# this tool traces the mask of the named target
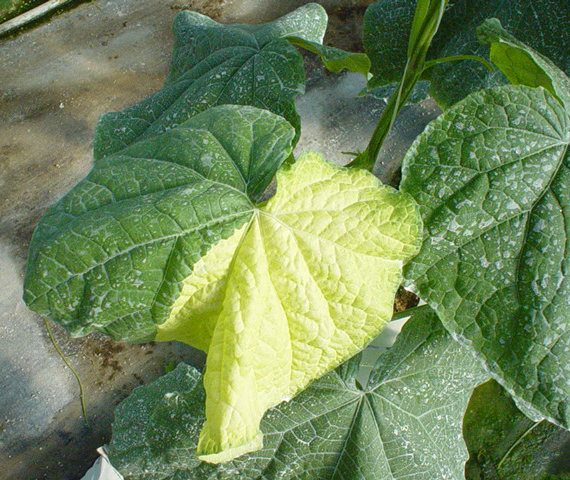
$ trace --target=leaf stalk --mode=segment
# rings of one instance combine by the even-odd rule
[[[89,423],[86,410],[85,395],[83,386],[80,377],[59,347],[56,342],[47,318],[44,317],[43,319],[51,342],[54,348],[61,358],[66,365],[70,370],[74,376],[78,384],[80,392],[80,399],[81,407],[85,425],[89,428]]]

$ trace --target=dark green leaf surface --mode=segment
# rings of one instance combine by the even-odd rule
[[[173,56],[168,77],[162,90],[139,103],[120,112],[107,113],[102,116],[96,131],[94,148],[96,160],[117,152],[137,141],[162,133],[181,124],[192,116],[216,105],[227,104],[249,105],[269,110],[284,117],[299,131],[300,123],[294,104],[294,98],[304,91],[305,76],[302,57],[284,37],[293,36],[300,37],[308,41],[320,43],[326,29],[327,17],[323,8],[316,4],[308,4],[273,22],[261,25],[222,25],[198,13],[186,11],[176,17],[174,28],[175,39]]]
[[[364,15],[363,36],[363,46],[371,61],[371,72],[374,76],[373,81],[375,87],[400,81],[407,61],[407,54],[409,38],[415,9],[415,1],[409,0],[380,0],[369,7]]]
[[[536,419],[545,417],[566,426],[570,424],[570,338],[569,306],[570,284],[566,275],[570,261],[567,252],[570,235],[570,175],[568,154],[570,119],[561,104],[545,90],[519,86],[504,86],[474,94],[446,112],[429,126],[412,147],[404,162],[402,188],[413,196],[420,205],[427,236],[421,251],[407,267],[405,274],[409,282],[416,285],[420,294],[437,312],[447,328],[485,360],[493,375],[516,397],[519,408]]]
[[[156,325],[165,321],[179,292],[182,280],[191,273],[193,264],[213,246],[248,221],[253,211],[253,206],[291,150],[294,129],[282,118],[260,109],[227,105],[214,108],[194,117],[175,129],[133,145],[98,161],[90,174],[42,217],[32,238],[24,288],[24,298],[30,308],[63,324],[72,335],[79,336],[94,330],[102,331],[117,340],[140,341],[153,339]]]
[[[371,375],[368,385],[362,390],[357,387],[351,373],[354,362],[321,378],[292,400],[269,411],[263,419],[264,449],[219,466],[198,462],[195,453],[199,430],[204,420],[203,404],[204,397],[199,374],[191,366],[183,365],[149,386],[141,387],[118,407],[108,452],[112,463],[129,479],[165,480],[216,479],[345,479],[409,479],[413,480],[462,479],[466,450],[461,439],[462,418],[471,391],[485,377],[471,354],[450,338],[433,313],[418,315],[408,322],[391,350],[381,356]]]
[[[464,436],[470,455],[466,468],[466,480],[544,480],[548,478],[561,478],[556,476],[570,471],[570,432],[555,426],[546,421],[535,423],[520,412],[510,397],[500,385],[492,380],[476,388],[470,400],[464,420]]]
[[[428,60],[462,54],[473,54],[488,57],[488,46],[478,43],[475,29],[488,18],[497,17],[506,29],[517,38],[548,57],[565,72],[570,72],[570,3],[566,0],[454,0],[450,4],[428,54]],[[363,36],[364,47],[372,63],[371,71],[376,86],[400,81],[405,66],[409,35],[416,2],[412,0],[382,0],[370,6],[366,13]],[[429,70],[425,76],[432,81],[431,94],[442,107],[448,107],[475,91],[506,83],[505,77],[499,72],[491,72],[476,61],[463,61],[443,64]]]

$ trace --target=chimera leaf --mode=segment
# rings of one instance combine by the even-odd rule
[[[168,321],[158,327],[157,340],[181,340],[208,352],[204,383],[207,394],[206,421],[198,448],[201,458],[217,464],[261,447],[260,421],[266,410],[303,389],[312,381],[364,348],[391,317],[394,297],[401,280],[402,265],[418,250],[421,227],[416,207],[406,196],[382,184],[369,172],[341,168],[324,161],[317,153],[306,153],[292,166],[285,166],[277,174],[277,194],[255,212],[248,225],[210,250],[187,279]]]
[[[135,144],[96,163],[91,173],[43,216],[33,235],[24,285],[24,299],[31,309],[63,324],[76,337],[98,329],[117,340],[138,341],[153,340],[157,326],[168,318],[172,305],[179,294],[183,279],[189,275],[194,264],[215,244],[231,235],[250,220],[254,210],[252,200],[257,200],[291,150],[294,131],[284,119],[264,110],[228,105],[214,108],[196,116],[180,126],[163,134]]]

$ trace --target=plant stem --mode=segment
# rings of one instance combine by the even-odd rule
[[[89,427],[88,417],[86,411],[85,396],[83,386],[81,380],[79,376],[59,347],[55,341],[48,320],[44,317],[43,319],[51,342],[56,351],[75,377],[79,386],[80,394],[80,399],[81,407],[84,418],[85,425]]]
[[[421,305],[404,310],[393,314],[391,321],[393,321],[405,318],[422,311],[427,310],[431,308],[429,305],[425,304]]]
[[[448,0],[418,0],[409,39],[408,50],[408,57],[401,81],[389,101],[378,122],[367,148],[346,166],[353,168],[361,168],[372,171],[381,148],[399,113],[425,70],[425,59],[433,37],[437,31],[447,4]]]

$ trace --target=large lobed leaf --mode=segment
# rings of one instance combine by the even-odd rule
[[[295,398],[269,411],[261,422],[265,440],[263,449],[225,464],[216,466],[199,461],[195,454],[198,437],[198,427],[204,420],[204,393],[198,372],[189,366],[181,364],[172,372],[150,385],[139,388],[117,408],[112,439],[107,449],[111,461],[128,479],[165,480],[215,479],[219,480],[240,478],[272,480],[329,480],[405,479],[409,480],[462,479],[467,451],[461,440],[462,418],[471,390],[486,377],[470,354],[450,337],[432,313],[414,316],[404,327],[393,348],[381,356],[365,388],[360,388],[344,367],[317,380]]]
[[[74,336],[98,330],[122,341],[180,340],[207,352],[206,393],[206,421],[198,452],[210,462],[221,462],[261,447],[259,424],[264,412],[363,348],[391,318],[395,293],[402,279],[402,265],[419,250],[421,223],[416,204],[406,195],[384,186],[370,173],[333,166],[314,153],[303,155],[296,164],[278,171],[278,193],[264,205],[255,207],[251,200],[258,198],[290,151],[294,130],[283,118],[257,108],[227,105],[209,109],[174,129],[99,160],[90,175],[48,212],[34,233],[25,281],[25,300],[32,309],[64,324]]]
[[[139,103],[120,112],[105,113],[101,118],[96,131],[94,149],[96,160],[119,151],[137,141],[161,134],[181,124],[191,117],[216,105],[229,104],[249,105],[265,109],[284,117],[296,128],[299,136],[300,121],[294,107],[294,98],[304,91],[305,76],[302,57],[285,38],[289,36],[295,36],[309,42],[321,43],[327,24],[327,14],[319,4],[310,3],[273,22],[259,25],[223,25],[195,12],[185,11],[177,15],[174,26],[174,50],[169,73],[163,89]]]
[[[361,170],[350,170],[325,162],[317,153],[305,153],[294,165],[282,168],[277,174],[277,194],[256,210],[249,223],[226,240],[214,246],[195,266],[193,273],[188,277],[167,321],[158,327],[157,340],[180,340],[208,352],[204,381],[206,393],[206,421],[198,448],[202,459],[218,463],[261,447],[260,421],[266,410],[305,388],[310,381],[322,375],[366,346],[391,317],[395,293],[401,282],[403,264],[419,250],[421,225],[416,207],[409,197],[380,183],[371,173]]]
[[[183,279],[191,273],[193,265],[215,244],[249,221],[254,211],[252,200],[258,199],[281,164],[290,153],[294,130],[283,118],[252,107],[220,106],[196,116],[169,132],[136,144],[97,162],[89,175],[48,211],[40,221],[32,238],[24,286],[24,298],[30,308],[63,324],[71,334],[76,336],[99,330],[118,340],[136,341],[153,340],[157,326],[168,318],[172,304],[179,294]]]
[[[570,305],[570,283],[568,279],[570,230],[570,157],[569,79],[549,61],[500,30],[497,22],[489,22],[480,33],[492,42],[493,59],[513,81],[532,85],[503,86],[474,94],[450,109],[428,127],[412,147],[404,162],[402,189],[412,195],[420,205],[427,235],[421,251],[406,271],[408,281],[416,285],[421,296],[436,310],[446,327],[485,362],[495,378],[514,396],[519,408],[534,419],[546,418],[566,427],[570,426]]]
[[[455,0],[450,2],[428,54],[428,59],[432,59],[464,54],[473,54],[488,57],[488,47],[478,43],[475,30],[486,18],[497,17],[507,30],[539,52],[549,57],[564,71],[570,72],[570,3],[566,0]],[[365,17],[363,39],[365,49],[372,63],[371,72],[374,76],[375,86],[399,81],[405,67],[409,36],[416,4],[416,0],[380,0],[368,8]],[[505,77],[499,72],[490,72],[477,61],[463,61],[444,64],[428,70],[426,78],[432,81],[431,94],[441,106],[447,107],[476,91],[505,83]]]
[[[95,136],[95,166],[89,176],[47,212],[40,221],[32,239],[23,295],[30,308],[63,323],[73,335],[83,335],[97,328],[118,340],[140,341],[154,338],[156,324],[164,322],[179,291],[180,283],[192,270],[192,265],[205,254],[212,245],[229,236],[251,217],[253,206],[291,149],[292,135],[298,136],[283,119],[254,109],[239,112],[234,106],[204,114],[192,122],[189,118],[223,103],[258,105],[285,116],[298,127],[298,118],[294,108],[294,96],[303,89],[304,73],[301,57],[285,38],[290,35],[313,42],[321,42],[327,20],[325,10],[317,4],[308,4],[273,22],[261,25],[224,26],[194,12],[182,12],[175,21],[175,47],[169,75],[163,89],[142,102],[121,112],[102,115]]]
[[[466,469],[466,480],[553,480],[565,473],[570,475],[570,432],[545,421],[538,423],[532,421],[521,413],[505,390],[492,379],[476,388],[470,400],[464,419],[464,437],[470,456]]]

